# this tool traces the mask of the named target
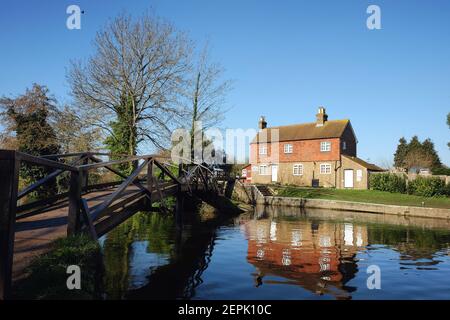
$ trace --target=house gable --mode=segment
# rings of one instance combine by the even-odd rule
[[[343,132],[342,136],[340,138],[340,144],[341,152],[343,155],[347,155],[351,156],[356,157],[357,153],[357,139],[351,124],[350,121],[349,121]]]

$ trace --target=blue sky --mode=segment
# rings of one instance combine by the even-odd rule
[[[402,136],[409,138],[416,133],[422,139],[429,137],[433,140],[443,162],[450,166],[450,153],[446,143],[450,140],[450,131],[445,123],[446,115],[450,110],[450,1],[379,1],[322,1],[186,0],[182,1],[162,0],[130,1],[108,0],[45,0],[39,1],[3,0],[0,10],[0,95],[16,95],[35,82],[47,85],[61,103],[70,102],[69,89],[65,79],[66,69],[70,60],[88,57],[92,52],[91,44],[96,31],[110,19],[125,9],[133,15],[149,9],[189,33],[190,37],[200,45],[208,40],[212,48],[212,57],[226,68],[226,76],[234,80],[234,89],[228,99],[232,108],[222,126],[234,128],[256,127],[259,115],[265,115],[270,126],[313,121],[318,105],[326,106],[330,119],[350,118],[358,138],[358,157],[381,164],[390,161],[398,140]],[[81,30],[69,30],[65,27],[67,15],[65,10],[69,4],[78,4],[84,11]],[[366,29],[367,8],[371,3],[381,7],[382,30]]]

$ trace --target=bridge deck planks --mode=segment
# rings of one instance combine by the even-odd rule
[[[26,276],[25,269],[35,257],[44,253],[49,250],[53,241],[67,235],[67,227],[68,201],[64,201],[62,206],[52,210],[33,216],[17,220],[14,247],[13,274],[13,281],[16,281]],[[92,192],[83,196],[87,201],[89,208],[91,208],[105,200],[107,196],[111,194],[117,188],[113,188],[108,190]],[[138,191],[137,186],[129,186],[119,198],[114,203],[121,201],[124,198]],[[155,190],[151,196],[159,199],[159,195],[155,195]],[[164,186],[168,189],[173,188],[173,186]]]

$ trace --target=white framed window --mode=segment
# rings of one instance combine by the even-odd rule
[[[342,149],[345,150],[347,149],[346,141],[342,141]]]
[[[356,170],[356,179],[358,182],[362,181],[363,171],[361,169],[357,169],[359,170]]]
[[[293,145],[291,144],[284,144],[284,152],[285,154],[289,154],[293,152]]]
[[[321,141],[320,147],[320,151],[323,152],[327,152],[331,151],[331,142],[327,141],[323,141],[322,143]]]
[[[253,165],[251,169],[252,171],[253,172],[258,172],[259,170],[258,166],[254,165],[254,167]]]
[[[331,174],[331,164],[327,163],[322,163],[324,164],[320,164],[320,174]]]
[[[262,155],[267,155],[267,146],[266,144],[262,144],[260,145],[259,146],[259,154]]]
[[[259,175],[269,175],[268,165],[260,165],[259,168]]]
[[[294,164],[293,167],[293,174],[294,176],[298,176],[303,175],[303,165],[301,164]]]

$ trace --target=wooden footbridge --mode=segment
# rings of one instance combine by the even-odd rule
[[[174,195],[177,199],[175,212],[177,224],[181,224],[183,196],[187,194],[192,196],[198,193],[224,194],[221,181],[234,182],[233,179],[200,163],[177,165],[175,171],[169,159],[154,155],[113,157],[109,154],[88,152],[42,156],[38,157],[15,151],[0,150],[0,299],[7,299],[11,293],[11,284],[14,278],[20,277],[24,269],[35,256],[49,249],[51,242],[57,238],[79,233],[85,233],[97,239],[139,211],[144,210],[155,210],[153,203],[159,202],[158,210],[165,210],[165,199]],[[57,178],[64,176],[69,180],[67,189],[45,198],[32,201],[24,201],[30,194],[45,185],[54,184]],[[24,163],[29,167],[45,167],[49,173],[44,177],[31,185],[19,190],[19,173]],[[118,177],[117,181],[98,183],[92,183],[90,177],[99,171],[109,172]],[[128,176],[114,167],[131,162],[134,170]]]

